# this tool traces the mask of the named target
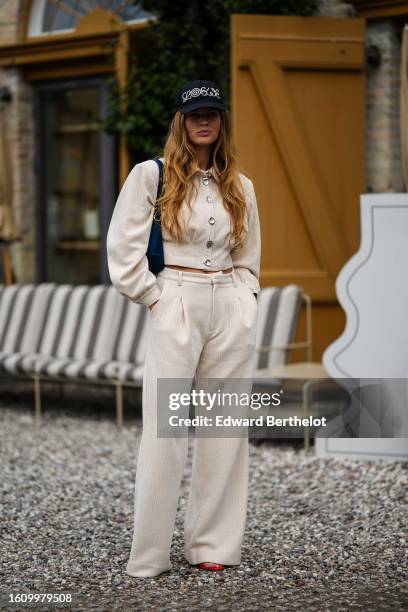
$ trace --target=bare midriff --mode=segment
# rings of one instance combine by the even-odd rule
[[[206,273],[213,273],[221,271],[219,270],[212,271],[206,270],[205,270],[189,267],[179,266],[166,264],[166,267],[180,270],[185,271],[197,272]],[[232,267],[222,270],[223,273],[228,273],[232,271],[234,267]]]

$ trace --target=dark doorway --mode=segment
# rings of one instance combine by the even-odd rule
[[[106,253],[106,236],[117,193],[117,139],[98,129],[96,122],[97,116],[104,116],[108,97],[108,84],[106,79],[99,77],[56,82],[36,85],[36,100],[35,107],[37,132],[36,145],[37,205],[37,282],[84,284],[109,283]]]

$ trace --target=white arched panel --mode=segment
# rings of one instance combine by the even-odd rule
[[[408,460],[408,206],[408,194],[361,194],[361,241],[359,249],[343,267],[336,280],[337,297],[347,316],[346,327],[338,339],[327,348],[323,356],[323,364],[329,375],[348,390],[355,388],[367,401],[356,404],[359,412],[356,416],[356,433],[363,437],[347,437],[344,415],[332,421],[326,431],[317,432],[315,440],[316,455],[345,455],[354,457]]]

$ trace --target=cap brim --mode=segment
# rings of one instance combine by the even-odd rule
[[[179,109],[181,113],[185,114],[191,112],[200,108],[204,108],[206,107],[211,108],[215,108],[221,110],[226,110],[225,105],[221,102],[216,100],[212,100],[200,101],[192,101],[188,104],[184,105],[183,107]]]

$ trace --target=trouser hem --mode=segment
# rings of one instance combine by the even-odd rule
[[[153,577],[172,569],[172,566],[170,565],[164,568],[163,567],[148,565],[138,565],[134,563],[128,562],[126,568],[126,572],[129,576],[136,577]]]
[[[193,552],[184,552],[185,557],[191,565],[196,565],[203,562],[210,562],[217,563],[225,565],[241,565],[241,557],[231,557],[224,553],[220,552],[215,552],[209,549],[201,549]]]

